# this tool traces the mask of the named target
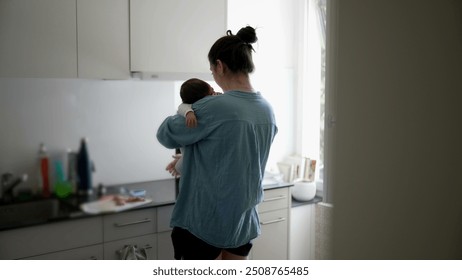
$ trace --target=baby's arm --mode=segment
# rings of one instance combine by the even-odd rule
[[[191,107],[192,106],[191,104],[181,103],[178,107],[178,113],[186,118],[186,125],[191,128],[197,126],[197,119]]]

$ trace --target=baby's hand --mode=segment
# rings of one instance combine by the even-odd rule
[[[186,123],[187,127],[192,128],[196,127],[197,125],[197,119],[193,111],[189,111],[186,115]]]
[[[167,165],[166,169],[172,176],[176,176],[181,174],[176,170],[175,166],[178,161],[181,157],[181,155],[175,155],[173,156],[174,160]]]

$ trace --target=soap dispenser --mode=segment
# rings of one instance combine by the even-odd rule
[[[87,196],[92,194],[92,166],[89,155],[87,142],[87,138],[82,138],[80,143],[80,147],[77,156],[77,167],[78,185],[77,187],[78,191],[78,195]]]

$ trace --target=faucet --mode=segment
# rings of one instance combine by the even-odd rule
[[[9,173],[3,173],[1,177],[1,189],[2,197],[1,197],[3,202],[8,202],[12,200],[13,196],[13,190],[15,187],[23,182],[27,181],[28,177],[27,173],[22,175],[23,176],[17,177],[15,180],[13,174]]]

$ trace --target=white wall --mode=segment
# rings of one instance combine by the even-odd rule
[[[334,90],[337,121],[332,154],[332,181],[334,201],[334,257],[340,259],[462,259],[462,220],[461,139],[462,49],[462,2],[450,0],[435,1],[425,0],[381,1],[335,0],[338,10],[338,20],[336,36],[337,61],[327,66],[335,67],[336,76]]]
[[[40,141],[44,142],[51,155],[71,149],[78,149],[81,137],[88,137],[90,155],[96,166],[94,177],[94,183],[110,184],[136,182],[157,179],[169,178],[169,174],[164,169],[171,158],[172,151],[165,148],[158,143],[155,134],[162,120],[175,112],[173,82],[135,81],[104,81],[73,79],[0,79],[0,173],[11,172],[15,174],[29,173],[30,179],[25,185],[32,187],[37,181],[36,161]]]

